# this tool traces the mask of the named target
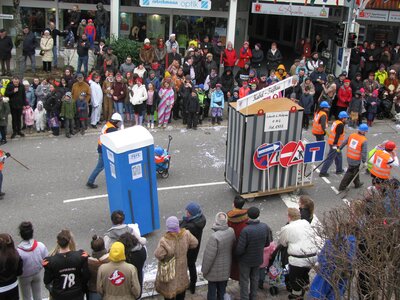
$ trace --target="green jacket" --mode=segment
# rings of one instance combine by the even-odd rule
[[[74,102],[75,101],[69,100],[70,101],[63,100],[61,110],[60,117],[63,117],[67,119],[74,119],[76,115],[76,106]]]
[[[0,126],[7,126],[8,124],[8,116],[10,112],[10,109],[8,101],[0,100]]]

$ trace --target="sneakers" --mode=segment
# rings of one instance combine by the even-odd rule
[[[99,186],[93,183],[87,182],[86,186],[89,188],[94,189],[98,187]]]
[[[154,123],[151,123],[151,129],[154,129]]]
[[[71,138],[71,136],[69,133],[67,134],[66,135],[67,138]]]
[[[165,122],[163,125],[163,129],[167,128],[167,124]]]
[[[159,123],[158,126],[158,128],[161,128],[162,126],[163,125]]]
[[[321,173],[320,172],[319,177],[329,177],[329,173]]]
[[[12,133],[11,137],[9,138],[14,139],[15,138],[17,134],[16,133]]]
[[[5,194],[4,192],[0,192],[0,200],[2,200],[4,198]]]

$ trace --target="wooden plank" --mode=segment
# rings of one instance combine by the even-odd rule
[[[294,186],[288,187],[284,189],[271,189],[270,191],[260,192],[249,193],[240,195],[241,197],[245,199],[261,197],[271,195],[277,194],[286,193],[292,192],[299,188],[306,188],[311,187],[315,184],[311,183],[310,183],[300,186]]]

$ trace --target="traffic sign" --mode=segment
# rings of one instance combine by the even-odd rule
[[[280,142],[276,142],[272,144],[263,144],[257,148],[257,154],[258,158],[269,155],[277,151],[280,151],[282,148],[282,143]]]
[[[268,162],[270,168],[271,167],[281,164],[279,162],[280,153],[282,152],[275,152],[271,154]]]
[[[315,141],[317,142],[312,142],[305,145],[304,156],[304,163],[310,163],[323,161],[326,144],[326,142],[324,141]]]
[[[292,141],[290,142],[289,142],[282,148],[279,159],[281,166],[286,168],[288,167],[292,157],[294,153],[297,148],[297,142]]]
[[[269,144],[262,144],[256,149],[253,155],[253,162],[256,168],[260,170],[266,170],[268,167],[268,155],[265,155],[259,156],[259,149]]]
[[[288,166],[291,166],[302,163],[303,162],[304,152],[304,145],[302,141],[300,140],[297,144],[295,149],[288,163]]]

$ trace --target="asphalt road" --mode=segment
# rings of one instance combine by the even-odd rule
[[[3,172],[4,176],[3,189],[7,196],[0,203],[1,213],[0,224],[1,232],[9,232],[18,242],[17,226],[22,221],[29,220],[33,222],[35,230],[35,238],[45,243],[50,250],[54,248],[56,235],[63,227],[72,230],[79,248],[90,250],[89,243],[93,234],[103,235],[111,225],[107,198],[103,197],[67,203],[63,201],[84,197],[106,194],[105,176],[103,172],[98,178],[99,188],[94,190],[87,189],[85,185],[88,176],[96,164],[97,158],[96,146],[99,130],[88,132],[85,136],[77,135],[69,140],[63,136],[55,137],[44,136],[17,138],[2,147],[31,168],[29,172],[9,159]],[[178,186],[220,182],[224,182],[224,171],[226,126],[212,127],[203,127],[196,131],[183,129],[175,126],[162,130],[153,130],[156,145],[166,146],[169,134],[173,136],[171,147],[172,158],[169,179],[158,179],[158,187],[174,187]],[[196,201],[200,204],[207,219],[207,225],[204,232],[202,247],[198,261],[200,265],[205,242],[210,234],[214,217],[217,212],[230,210],[235,193],[227,184],[159,191],[160,220],[161,229],[147,236],[148,240],[148,264],[149,276],[154,275],[155,262],[153,253],[158,241],[165,229],[165,219],[173,214],[179,218],[183,217],[185,205],[191,201]],[[331,188],[338,186],[343,175],[336,175],[332,166],[330,177],[326,180],[314,175],[314,187],[301,191],[308,194],[314,199],[316,206],[316,216],[321,219],[325,211],[338,205],[344,205],[344,200]],[[274,233],[287,222],[286,214],[287,206],[295,205],[297,198],[285,194],[256,199],[251,205],[259,206],[261,213],[261,220],[270,225]],[[399,144],[400,140],[397,127],[390,121],[381,122],[374,126],[367,135],[370,148],[386,139],[391,139]],[[363,191],[351,189],[346,198],[350,201]],[[371,180],[367,175],[360,174],[367,187]],[[314,140],[309,131],[304,133],[303,137],[309,140]],[[394,174],[400,177],[399,169],[395,169]]]

